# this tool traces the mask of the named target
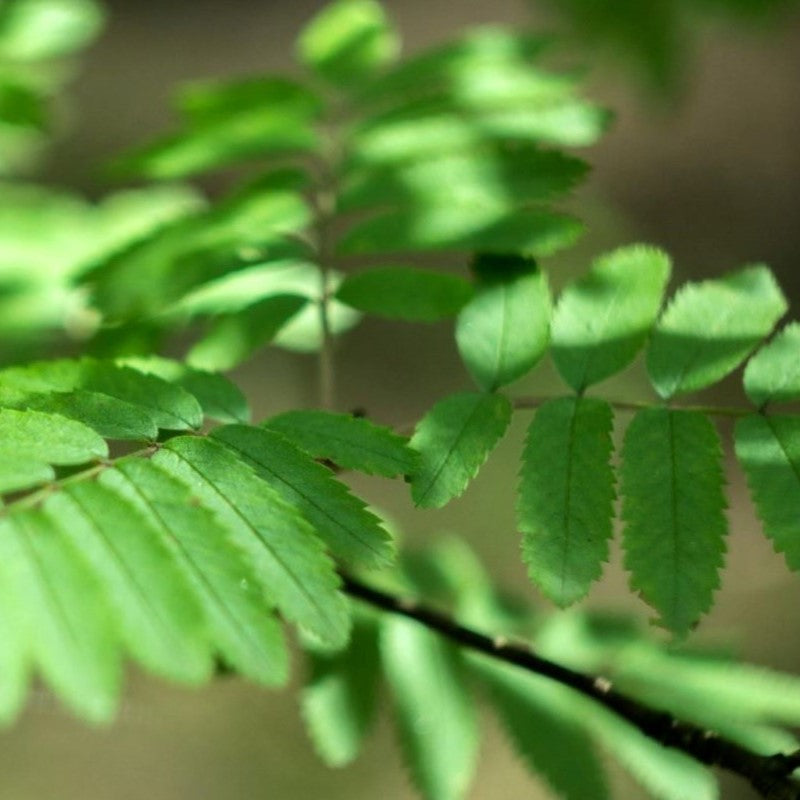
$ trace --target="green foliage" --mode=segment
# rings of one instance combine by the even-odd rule
[[[659,317],[671,261],[657,248],[633,244],[600,256],[553,300],[550,287],[561,285],[545,257],[576,240],[582,224],[557,207],[586,174],[586,165],[562,149],[593,144],[609,116],[579,96],[579,77],[543,68],[544,40],[524,32],[485,27],[402,61],[399,38],[380,5],[370,0],[337,0],[312,20],[298,39],[299,77],[267,75],[194,84],[177,95],[177,131],[116,160],[118,175],[165,181],[256,164],[254,174],[208,202],[191,189],[166,185],[123,192],[95,205],[32,187],[10,187],[0,203],[0,336],[15,364],[0,372],[0,720],[14,719],[35,676],[85,719],[102,722],[114,716],[126,657],[153,673],[193,685],[209,680],[221,666],[269,687],[286,683],[290,675],[283,624],[296,625],[312,666],[301,704],[313,743],[327,764],[343,765],[356,757],[376,715],[378,690],[385,681],[411,776],[425,799],[458,800],[466,796],[478,756],[476,689],[482,689],[526,764],[564,798],[609,797],[601,748],[658,799],[716,798],[712,774],[681,752],[666,749],[609,709],[556,683],[458,648],[418,621],[364,610],[345,598],[355,569],[374,583],[420,596],[481,628],[530,640],[538,653],[587,673],[603,674],[630,697],[718,732],[757,752],[772,753],[796,746],[786,728],[800,724],[798,680],[685,650],[682,642],[710,608],[720,581],[726,530],[721,438],[710,418],[717,412],[737,416],[734,443],[765,532],[793,570],[799,570],[800,417],[768,406],[800,400],[800,326],[791,322],[764,344],[788,306],[769,269],[761,265],[678,288]],[[533,583],[560,608],[586,596],[608,556],[619,492],[629,582],[674,637],[669,646],[647,637],[634,625],[577,610],[545,618],[503,601],[463,541],[442,540],[422,554],[399,553],[387,527],[346,484],[349,471],[408,482],[415,506],[439,509],[464,492],[518,414],[531,410],[516,502],[523,557]],[[440,398],[407,436],[363,417],[326,410],[289,410],[253,426],[246,396],[222,374],[271,345],[320,354],[321,385],[328,380],[337,339],[365,315],[419,323],[453,319],[456,349],[478,388]],[[27,62],[66,54],[88,41],[96,23],[91,4],[16,0],[0,7],[0,54]],[[756,350],[743,372],[744,390],[757,410],[684,407],[671,401],[722,381]],[[658,400],[622,403],[587,392],[630,366],[641,351]],[[33,347],[55,329],[90,339],[97,356],[25,361],[15,343]],[[38,97],[6,86],[6,60],[0,70],[0,124],[41,125]],[[524,397],[507,388],[550,356],[570,395]],[[642,37],[667,72],[672,5],[631,8],[631,19],[670,23]],[[79,10],[35,37],[42,8]],[[415,603],[398,601],[396,610],[414,615]],[[184,359],[161,357],[182,347]]]

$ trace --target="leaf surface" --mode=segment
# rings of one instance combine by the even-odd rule
[[[696,391],[717,382],[734,369],[772,329],[788,306],[769,269],[763,266],[752,266],[715,280],[687,284],[678,291],[660,318],[653,332],[647,354],[647,369],[654,387],[661,397],[670,398],[677,394]]]
[[[625,566],[630,572],[630,585],[660,614],[659,623],[679,636],[686,635],[711,606],[714,592],[719,587],[719,572],[723,564],[727,526],[724,511],[722,456],[718,434],[709,419],[698,412],[650,408],[636,413],[626,432],[622,455],[621,488],[623,503]]]
[[[749,361],[744,373],[744,388],[751,401],[759,406],[770,402],[779,403],[795,401],[800,398],[800,324],[796,323],[787,324],[772,341],[760,349]]]
[[[412,474],[417,462],[416,454],[408,445],[408,440],[387,427],[378,425],[365,418],[319,410],[295,410],[278,415],[267,420],[263,426],[278,433],[315,458],[324,458],[343,468],[389,477]]]
[[[460,393],[448,397],[438,402],[418,423],[409,445],[420,453],[419,467],[412,477],[411,484],[412,496],[416,505],[429,508],[442,506],[463,492],[469,482],[476,474],[506,430],[511,418],[512,408],[509,400],[500,394]]]
[[[529,427],[524,450],[517,512],[520,530],[524,533],[523,554],[530,577],[543,593],[559,606],[564,607],[584,597],[592,583],[600,577],[603,562],[607,561],[613,521],[614,477],[611,466],[613,414],[608,403],[599,399],[567,397],[549,401],[538,409]]]
[[[228,447],[253,468],[257,475],[268,484],[292,507],[298,510],[310,523],[335,556],[350,564],[371,567],[387,564],[393,557],[393,546],[389,535],[374,515],[367,510],[364,503],[350,493],[346,487],[332,476],[331,472],[278,433],[261,428],[232,425],[216,429],[211,436]]]
[[[565,381],[577,392],[618,372],[630,363],[643,344],[656,319],[664,289],[670,273],[670,262],[666,254],[654,248],[638,245],[618,249],[596,260],[589,273],[564,289],[555,310],[552,325],[552,353],[555,364]]]

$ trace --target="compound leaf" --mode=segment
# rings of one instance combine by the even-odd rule
[[[430,322],[455,316],[472,296],[472,287],[467,281],[457,276],[428,270],[399,267],[385,267],[372,269],[346,277],[335,294],[340,301],[361,311],[384,317],[416,322]]]
[[[796,571],[800,570],[800,416],[763,416],[754,414],[736,422],[735,445],[736,455],[744,470],[756,509],[764,524],[765,533],[772,541],[776,551],[783,553],[789,568]]]
[[[242,675],[266,685],[282,684],[287,680],[288,658],[280,627],[249,563],[211,512],[193,503],[189,489],[152,462],[137,458],[128,458],[118,463],[116,469],[105,472],[101,480],[142,513],[152,528],[158,531],[184,574],[204,614],[211,643],[224,661]]]
[[[426,800],[457,800],[465,796],[476,765],[478,734],[476,712],[465,681],[464,669],[459,652],[434,633],[415,622],[388,615],[381,625],[380,644],[383,666],[392,693],[402,748],[415,782]]]
[[[607,560],[613,520],[614,477],[610,463],[612,448],[611,435],[613,416],[609,404],[596,398],[557,398],[539,407],[528,430],[523,459],[518,507],[519,526],[524,535],[523,554],[531,578],[547,597],[562,608],[584,597],[592,582],[600,576],[603,562]]]
[[[725,547],[724,538],[727,528],[724,512],[722,457],[718,434],[709,419],[698,412],[651,408],[636,413],[626,432],[622,455],[621,490],[623,505],[625,564],[631,574],[630,585],[660,614],[659,623],[679,636],[687,634],[712,604],[714,590],[718,588]]]
[[[670,398],[676,394],[696,391],[717,382],[735,368],[772,329],[788,306],[769,269],[764,266],[752,266],[719,279],[687,284],[678,291],[662,315],[653,332],[647,355],[647,369],[654,387],[661,397]]]
[[[416,505],[424,507],[440,507],[462,493],[504,433],[511,419],[512,407],[508,399],[498,394],[458,393],[439,401],[418,423],[409,445],[420,453],[419,467],[412,477],[411,484],[412,496]]]
[[[772,402],[776,403],[789,402],[800,399],[800,324],[796,323],[787,324],[772,341],[760,349],[749,361],[744,373],[744,388],[751,401],[759,406]]]
[[[212,434],[214,439],[223,443],[253,468],[257,475],[274,489],[289,505],[303,514],[334,555],[349,564],[370,567],[388,564],[393,555],[391,538],[375,516],[367,510],[363,502],[351,494],[345,486],[334,478],[329,470],[279,434],[270,430],[236,425],[216,429]]]
[[[655,321],[670,271],[670,262],[666,254],[655,248],[638,245],[618,249],[596,260],[587,275],[565,288],[555,309],[552,324],[552,354],[555,365],[566,382],[577,392],[618,372],[630,363],[644,342]]]
[[[527,373],[544,354],[549,340],[550,296],[546,278],[542,272],[534,268],[514,274],[488,275],[478,286],[475,296],[460,312],[456,327],[456,339],[461,358],[480,387],[487,391],[492,391],[511,382]],[[505,259],[518,266],[528,260],[510,257]]]
[[[393,432],[390,428],[378,425],[364,418],[318,410],[297,410],[283,413],[264,422],[263,426],[280,434],[314,457],[328,460],[339,467],[387,477],[412,474],[417,462],[416,453],[409,447],[407,439]]]
[[[339,581],[332,562],[324,551],[322,543],[298,510],[288,505],[276,490],[258,477],[252,469],[219,441],[194,437],[180,437],[171,440],[153,456],[153,461],[190,488],[203,506],[214,512],[236,546],[245,553],[269,599],[273,601],[285,617],[299,624],[319,639],[332,645],[341,645],[346,641],[349,628],[349,616],[343,598],[338,591]]]

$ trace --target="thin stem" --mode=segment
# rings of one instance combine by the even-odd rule
[[[347,575],[343,575],[343,588],[349,595],[385,611],[409,618],[440,634],[460,646],[553,680],[590,698],[623,718],[645,735],[664,746],[679,750],[706,765],[719,767],[742,776],[765,800],[800,800],[800,783],[792,779],[792,773],[800,764],[799,753],[766,756],[755,753],[713,731],[678,719],[667,712],[653,708],[616,690],[609,679],[577,672],[540,656],[524,644],[510,643],[501,638],[493,638],[458,623],[446,615],[411,600],[370,587]]]

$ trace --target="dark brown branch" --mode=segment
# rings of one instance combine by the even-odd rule
[[[343,578],[345,592],[384,611],[401,615],[416,621],[461,646],[550,679],[581,693],[622,717],[648,737],[665,746],[677,749],[706,765],[719,767],[739,775],[748,781],[762,797],[768,800],[800,800],[800,783],[792,778],[792,772],[800,766],[800,753],[765,756],[753,752],[730,740],[697,725],[677,719],[667,712],[654,709],[616,690],[608,678],[583,674],[539,656],[529,647],[488,636],[459,624],[446,615],[406,598],[396,596],[368,586],[345,574]]]

